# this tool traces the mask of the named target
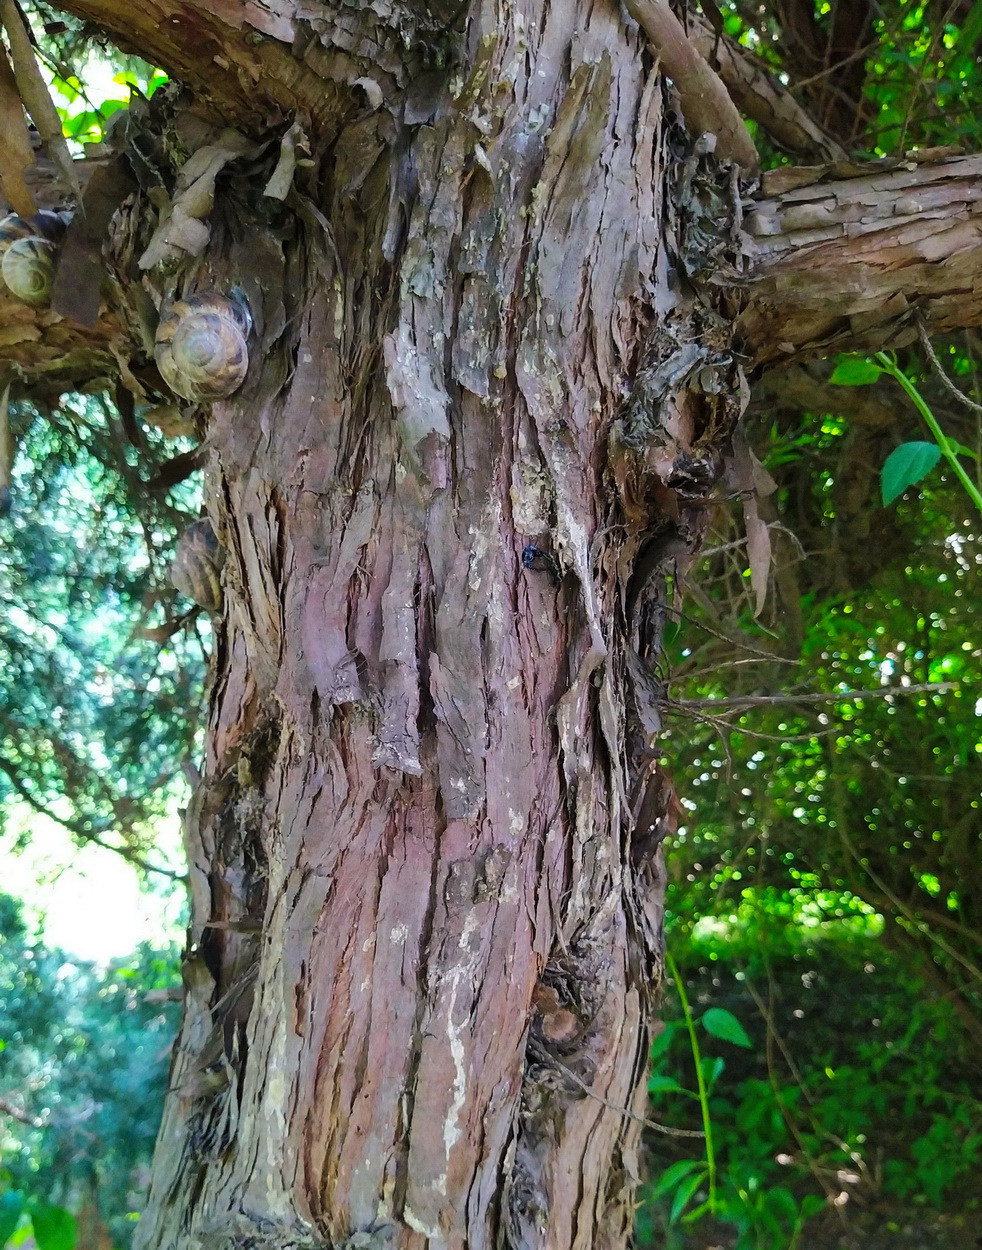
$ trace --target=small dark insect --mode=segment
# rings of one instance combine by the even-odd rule
[[[522,563],[525,568],[533,572],[548,572],[554,584],[558,586],[561,580],[558,562],[554,554],[547,552],[535,545],[529,544],[523,549],[522,558]]]

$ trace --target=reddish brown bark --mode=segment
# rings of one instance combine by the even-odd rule
[[[841,172],[834,167],[809,170],[780,169],[765,177],[764,188],[746,222],[753,241],[752,274],[737,332],[757,365],[788,361],[823,352],[860,350],[907,344],[917,336],[914,316],[922,317],[931,334],[979,323],[982,312],[982,157],[949,157],[932,164],[890,161],[877,170],[857,165]]]
[[[214,410],[208,504],[228,552],[207,760],[188,830],[196,892],[187,1012],[140,1245],[301,1244],[477,1247],[624,1245],[632,1220],[661,904],[655,802],[649,765],[625,739],[627,550],[662,511],[640,497],[626,532],[607,453],[658,281],[660,237],[653,194],[661,179],[661,91],[618,13],[553,10],[530,42],[531,15],[472,37],[466,67],[414,105],[417,120],[393,132],[400,101],[368,108],[338,136],[301,230],[288,213],[260,243],[257,223],[216,208],[210,279],[242,287],[254,309],[260,365],[242,393]],[[540,544],[556,569],[525,568],[523,550]],[[633,815],[647,791],[649,816],[641,839]]]

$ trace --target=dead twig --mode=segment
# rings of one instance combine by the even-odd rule
[[[879,699],[902,695],[926,693],[943,693],[959,687],[960,682],[942,682],[938,683],[919,683],[901,687],[893,686],[873,690],[823,693],[739,696],[727,698],[677,699],[664,700],[664,705],[689,710],[704,708],[737,708],[798,703],[821,703],[860,702],[869,699]]]
[[[982,415],[982,405],[973,400],[961,391],[948,376],[940,362],[928,335],[922,318],[918,314],[916,321],[921,346],[944,388],[959,402],[976,415]]]

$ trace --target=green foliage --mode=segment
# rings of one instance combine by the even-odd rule
[[[25,1205],[25,1197],[20,1191],[10,1190],[0,1195],[0,1247],[5,1246],[19,1224]]]
[[[757,900],[751,916],[725,927],[702,925],[678,953],[687,995],[699,1003],[726,1003],[740,1013],[753,1045],[739,1052],[704,1057],[716,1154],[717,1194],[711,1210],[707,1161],[691,1158],[689,1141],[660,1134],[650,1137],[652,1181],[646,1192],[641,1244],[685,1244],[686,1230],[718,1228],[717,1242],[744,1250],[792,1245],[810,1222],[832,1216],[831,1201],[842,1193],[863,1204],[897,1202],[972,1209],[975,1177],[982,1155],[982,1087],[957,1052],[958,1023],[948,1003],[931,999],[924,985],[904,979],[904,995],[896,992],[903,965],[879,947],[877,966],[868,962],[874,940],[845,921],[806,933],[778,922],[767,903]],[[665,1003],[666,1026],[652,1047],[652,1117],[672,1128],[694,1129],[693,1096],[682,1087],[692,1063],[683,1011],[670,992]]]
[[[0,803],[15,798],[64,824],[81,841],[98,841],[142,859],[153,843],[153,824],[173,802],[177,763],[186,753],[196,731],[204,669],[203,636],[166,629],[175,601],[166,576],[177,532],[192,516],[196,490],[183,484],[168,496],[147,487],[164,449],[148,432],[143,449],[128,443],[111,408],[96,399],[80,399],[44,414],[22,404],[13,415],[19,446],[14,468],[12,512],[0,521],[0,596],[7,605],[0,633]]]
[[[142,949],[127,961],[117,961],[104,971],[72,959],[27,937],[17,903],[0,894],[0,1101],[16,1113],[0,1116],[0,1247],[23,1219],[30,1221],[38,1250],[71,1250],[76,1235],[73,1212],[88,1206],[109,1227],[116,1246],[127,1245],[145,1181],[167,1078],[170,1043],[176,1029],[179,976],[177,952]]]
[[[781,8],[733,0],[724,5],[727,33],[744,43],[783,76],[798,100],[814,117],[836,131],[849,152],[866,157],[900,154],[916,148],[958,144],[970,152],[982,149],[982,118],[978,105],[982,92],[982,70],[977,53],[982,20],[982,0],[939,7],[919,0],[902,0],[868,9],[868,25],[858,14],[843,18],[849,0],[835,0],[798,9],[793,23],[780,24]],[[824,57],[831,52],[839,62],[826,65]]]
[[[866,358],[846,355],[840,357],[829,379],[830,384],[844,386],[863,386],[873,384],[882,374],[883,370],[873,362]]]
[[[737,521],[721,513],[681,630],[671,635],[665,676],[674,695],[700,699],[697,720],[681,702],[662,749],[684,804],[694,815],[670,846],[668,912],[679,972],[696,1015],[720,1008],[735,1016],[754,1045],[726,1052],[726,1068],[713,1081],[709,1107],[716,1160],[715,1217],[708,1211],[709,1175],[694,1165],[689,1141],[650,1135],[652,1184],[639,1227],[643,1244],[744,1246],[756,1250],[829,1242],[840,1218],[859,1224],[895,1210],[901,1223],[917,1222],[916,1213],[978,1211],[974,1179],[982,1154],[982,1087],[974,1058],[982,1036],[982,927],[974,887],[982,834],[982,743],[977,700],[982,678],[978,631],[982,545],[979,522],[961,482],[936,468],[916,499],[878,508],[878,467],[895,447],[917,438],[919,414],[900,406],[890,426],[851,421],[853,386],[870,386],[905,403],[888,376],[877,380],[840,362],[828,380],[844,383],[839,410],[805,413],[780,401],[759,409],[749,431],[779,489],[768,503],[775,543],[771,601],[760,623],[753,620]],[[653,1046],[652,1117],[672,1127],[697,1129],[683,1016],[669,991],[666,1029]],[[894,363],[943,423],[959,456],[980,440],[977,418],[951,403],[939,382],[912,357]],[[958,349],[941,355],[955,378],[972,377],[972,360]],[[797,701],[825,692],[828,702]]]
[[[77,1224],[71,1213],[64,1208],[46,1203],[32,1203],[28,1208],[34,1240],[39,1250],[73,1250],[77,1237]]]
[[[878,352],[875,359],[887,373],[899,383],[910,398],[930,430],[941,453],[947,460],[978,512],[982,517],[982,492],[979,487],[970,477],[958,459],[957,444],[953,444],[944,431],[933,410],[923,397],[911,378],[898,364],[893,354]]]
[[[76,20],[41,0],[33,0],[23,6],[31,21],[36,41],[36,51],[49,85],[66,137],[80,144],[101,142],[106,138],[111,117],[128,106],[133,92],[146,99],[168,80],[168,76],[139,57],[112,50],[111,59],[103,45],[94,38],[96,31],[91,25]]]

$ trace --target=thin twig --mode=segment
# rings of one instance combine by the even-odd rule
[[[791,84],[787,88],[792,94],[820,80],[840,71],[843,67],[860,58],[864,58],[878,44],[878,40],[873,40],[855,50],[846,57],[832,65],[810,76]]]
[[[789,664],[797,666],[800,661],[788,657],[774,656],[767,660],[757,657],[718,662],[702,668],[689,671],[681,671],[671,675],[665,679],[665,686],[676,684],[682,681],[689,682],[701,677],[714,675],[725,668],[772,662]]]
[[[0,1098],[0,1114],[5,1114],[21,1123],[26,1124],[35,1128],[39,1128],[44,1126],[45,1121],[41,1118],[32,1116],[24,1110],[15,1106],[5,1098]]]
[[[588,1096],[601,1104],[608,1109],[618,1113],[628,1120],[669,1136],[693,1138],[704,1138],[704,1132],[697,1130],[687,1130],[674,1128],[635,1114],[596,1093],[572,1070],[553,1056],[541,1052],[536,1055],[537,1059],[545,1061],[556,1068],[561,1074],[568,1077]]]
[[[910,92],[897,146],[899,151],[903,151],[914,106],[923,87],[927,71],[928,61],[936,55],[936,51],[947,27],[958,6],[959,0],[952,0],[942,20],[935,30],[920,62],[915,81]]]
[[[900,695],[927,693],[943,693],[960,686],[960,682],[942,682],[938,683],[920,683],[902,687],[893,686],[872,690],[832,693],[744,696],[728,698],[711,698],[684,700],[664,700],[665,705],[689,709],[703,708],[744,707],[793,703],[854,702]]]
[[[982,405],[973,400],[961,391],[947,375],[936,354],[927,332],[922,318],[918,314],[916,321],[920,342],[943,387],[957,400],[976,415],[982,414]]]

